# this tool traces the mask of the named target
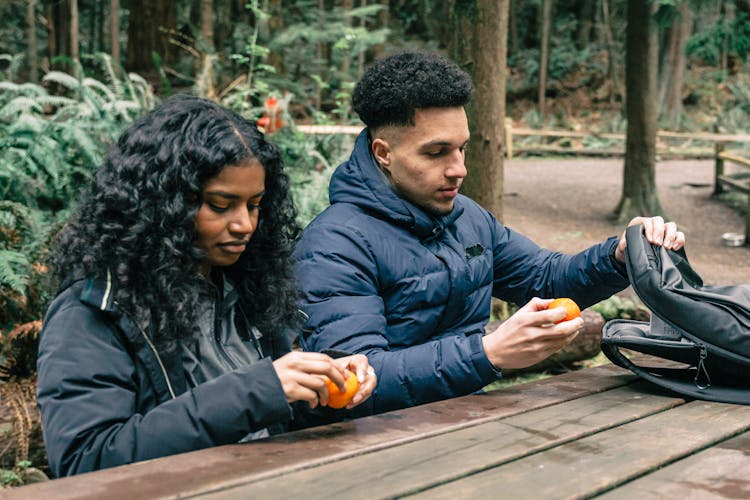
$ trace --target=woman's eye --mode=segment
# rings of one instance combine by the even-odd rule
[[[226,211],[228,207],[224,206],[220,206],[212,203],[207,203],[210,209],[216,212],[221,213]]]

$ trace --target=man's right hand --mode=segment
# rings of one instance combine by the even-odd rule
[[[483,337],[483,347],[490,362],[498,369],[516,369],[531,366],[547,358],[571,342],[583,326],[583,319],[579,317],[572,320],[554,324],[566,316],[563,308],[548,310],[547,306],[552,299],[534,298],[500,325],[497,329]]]

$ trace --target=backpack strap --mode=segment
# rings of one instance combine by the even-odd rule
[[[603,337],[601,346],[604,353],[614,364],[632,371],[644,379],[681,395],[697,399],[726,403],[745,404],[750,406],[750,390],[726,386],[712,385],[709,374],[702,363],[700,347],[696,346],[696,351],[699,355],[697,366],[688,366],[683,368],[667,367],[651,367],[639,365],[636,361],[624,355],[619,349],[624,346],[619,345],[617,337]],[[630,339],[626,348],[649,354],[648,338],[640,341]]]

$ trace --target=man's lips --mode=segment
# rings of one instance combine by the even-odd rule
[[[446,196],[454,196],[457,194],[459,186],[454,186],[450,187],[444,187],[439,189],[439,193]]]

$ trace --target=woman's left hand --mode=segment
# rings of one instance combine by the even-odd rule
[[[359,387],[357,392],[352,400],[345,408],[350,409],[362,403],[371,395],[377,384],[377,377],[366,356],[361,354],[357,354],[335,359],[334,361],[339,367],[344,368],[355,374],[359,382]]]

